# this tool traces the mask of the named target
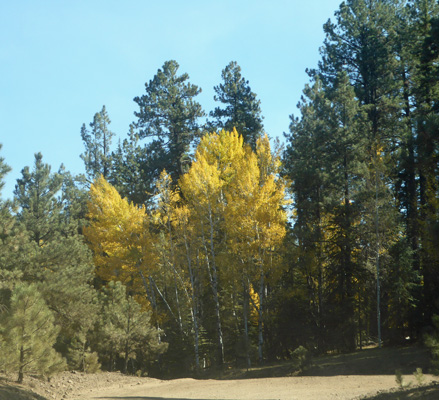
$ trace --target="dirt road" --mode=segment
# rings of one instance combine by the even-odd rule
[[[191,399],[204,400],[210,399],[269,400],[348,400],[357,398],[367,395],[372,395],[383,390],[389,390],[396,387],[395,376],[371,375],[319,377],[292,377],[234,380],[229,381],[182,379],[167,381],[149,379],[145,382],[139,381],[134,384],[97,389],[90,389],[86,392],[78,394],[71,399],[80,400],[163,400],[174,399],[187,400]],[[429,382],[434,378],[425,374],[425,383]],[[413,380],[413,376],[408,376],[404,379],[408,383]]]

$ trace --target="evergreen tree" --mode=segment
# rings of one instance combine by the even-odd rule
[[[419,186],[417,195],[419,199],[417,224],[419,237],[419,268],[422,274],[423,287],[420,294],[423,313],[423,323],[430,323],[432,316],[439,312],[437,290],[439,283],[438,275],[439,267],[439,254],[437,244],[437,217],[439,208],[438,197],[439,192],[438,177],[438,161],[439,137],[438,133],[439,121],[437,114],[439,110],[439,86],[437,82],[437,78],[439,71],[437,64],[439,57],[438,43],[439,37],[439,6],[436,1],[426,0],[413,1],[411,11],[413,12],[414,26],[413,30],[417,33],[416,47],[412,50],[415,56],[416,68],[413,77],[413,95],[415,106],[413,127],[417,157],[417,165]]]
[[[330,262],[329,280],[334,277],[335,286],[330,301],[334,303],[338,315],[342,316],[340,334],[343,349],[353,351],[356,345],[355,300],[356,295],[354,284],[358,275],[359,266],[355,254],[359,252],[358,243],[358,233],[355,228],[360,219],[359,196],[364,184],[365,161],[364,157],[365,141],[360,135],[366,124],[362,120],[362,116],[352,88],[345,73],[340,73],[332,89],[328,91],[327,97],[330,102],[327,118],[327,125],[331,133],[326,139],[325,168],[328,174],[328,197],[326,201],[330,217],[329,222],[332,230],[331,237]]]
[[[5,365],[7,369],[18,373],[18,382],[23,383],[24,374],[31,373],[41,375],[46,375],[65,368],[65,362],[53,348],[59,329],[54,324],[54,318],[37,289],[35,285],[18,284],[12,292],[10,310],[4,321],[2,332],[5,342],[5,348],[0,356],[5,359]]]
[[[4,158],[2,157],[0,157],[0,195],[2,190],[4,186],[4,182],[3,180],[4,176],[12,169],[4,162]],[[2,149],[2,145],[0,142],[0,150]]]
[[[32,265],[35,271],[34,276],[38,279],[36,283],[47,304],[54,313],[57,325],[61,327],[62,340],[67,344],[81,330],[87,331],[92,329],[94,320],[98,311],[95,301],[96,294],[92,284],[94,277],[94,267],[92,263],[91,255],[81,236],[76,235],[67,238],[59,237],[38,251]]]
[[[158,153],[160,162],[160,169],[157,174],[156,163],[152,163],[154,168],[147,172],[157,179],[163,168],[170,174],[175,183],[181,174],[186,171],[190,161],[189,156],[190,146],[199,133],[198,119],[204,115],[201,105],[194,99],[202,90],[196,86],[188,82],[189,77],[187,73],[177,75],[179,65],[176,61],[172,60],[164,63],[152,80],[145,84],[146,94],[133,98],[139,107],[139,111],[134,113],[138,119],[135,125],[141,138],[153,138],[153,148],[162,147],[166,150],[162,153]]]
[[[0,283],[0,290],[4,287],[8,287],[13,281],[19,277],[19,273],[13,270],[18,258],[22,256],[16,254],[16,249],[18,244],[23,237],[17,226],[16,220],[13,214],[13,204],[9,201],[4,201],[0,196]],[[4,184],[3,177],[10,171],[10,167],[5,163],[3,158],[0,156],[0,195]],[[0,295],[0,311],[5,300]],[[0,143],[0,151],[2,146]]]
[[[81,158],[84,162],[88,181],[91,182],[100,175],[102,175],[107,178],[111,171],[111,167],[112,159],[110,150],[112,139],[115,134],[108,129],[111,122],[104,104],[101,111],[96,113],[93,118],[93,120],[90,124],[91,131],[87,130],[86,126],[84,123],[81,128],[81,137],[84,143],[85,149],[85,153],[81,154]]]
[[[88,324],[96,310],[93,300],[95,294],[91,285],[94,275],[91,255],[79,230],[81,224],[78,220],[82,212],[80,203],[84,201],[81,192],[74,187],[70,174],[65,174],[62,170],[52,175],[50,165],[43,164],[40,152],[36,157],[35,165],[32,172],[27,166],[22,170],[23,177],[18,179],[15,192],[17,204],[21,207],[16,216],[27,238],[20,241],[19,253],[22,260],[14,263],[13,270],[21,274],[22,280],[36,285],[55,317],[56,323],[61,328],[58,344],[63,352],[67,351],[66,347],[80,327],[91,329],[92,324]]]
[[[157,332],[150,322],[150,314],[142,310],[141,306],[132,296],[127,295],[125,286],[119,282],[110,282],[107,289],[104,289],[102,319],[100,329],[102,335],[99,339],[101,343],[100,348],[108,354],[110,359],[115,356],[120,357],[123,361],[123,372],[127,374],[129,361],[135,360],[139,353],[143,355],[142,359],[149,358],[154,361],[158,355],[166,351],[167,345],[163,343],[159,344],[157,340]],[[139,364],[137,367],[143,368]]]
[[[380,265],[385,259],[381,254],[388,251],[392,244],[396,225],[396,214],[385,212],[386,205],[395,205],[395,179],[400,159],[401,138],[407,138],[407,120],[403,118],[407,112],[405,106],[404,76],[407,80],[408,64],[403,60],[406,55],[401,48],[401,19],[404,15],[402,8],[403,3],[398,1],[363,0],[343,2],[336,14],[336,24],[329,21],[324,27],[326,37],[322,53],[323,58],[319,65],[318,73],[329,90],[333,88],[341,71],[345,71],[354,90],[361,110],[367,117],[367,123],[362,127],[363,153],[369,161],[368,170],[363,172],[364,188],[361,200],[363,217],[362,235],[370,260],[374,260],[377,285],[377,330],[380,343],[380,275],[385,264]],[[315,77],[317,71],[311,71]]]
[[[352,89],[345,74],[341,73],[336,80],[332,88],[324,90],[318,77],[314,86],[305,88],[306,97],[300,105],[302,116],[301,120],[292,120],[290,142],[285,155],[285,171],[293,182],[293,190],[297,212],[297,217],[294,229],[300,248],[299,252],[300,262],[306,266],[304,272],[308,273],[310,300],[316,304],[314,313],[316,318],[318,344],[322,347],[325,321],[331,321],[334,330],[332,334],[338,342],[331,344],[345,350],[355,349],[355,307],[354,300],[356,296],[354,284],[358,273],[358,261],[354,256],[358,251],[358,233],[354,227],[360,219],[358,197],[364,181],[364,141],[360,137],[362,117]]]
[[[62,166],[58,172],[59,173],[51,174],[51,167],[47,164],[43,164],[41,152],[35,155],[35,163],[32,172],[28,166],[22,170],[22,178],[17,179],[17,184],[14,192],[17,203],[21,210],[18,215],[18,219],[24,226],[30,235],[31,240],[38,246],[42,246],[48,241],[53,239],[58,228],[61,208],[61,204],[56,196],[60,191],[62,184]]]
[[[291,116],[290,133],[287,137],[287,145],[283,158],[283,174],[291,180],[290,190],[294,195],[294,208],[295,216],[290,239],[290,245],[296,247],[296,251],[292,251],[292,255],[297,259],[297,268],[295,263],[291,263],[290,268],[291,276],[295,272],[296,277],[290,276],[297,286],[297,290],[300,286],[298,282],[302,282],[306,296],[302,303],[307,305],[306,313],[312,317],[312,335],[315,339],[319,351],[323,351],[329,344],[328,335],[325,331],[326,305],[326,290],[327,286],[325,269],[327,261],[327,257],[324,251],[325,233],[328,223],[325,217],[325,200],[328,196],[328,186],[326,182],[329,178],[329,174],[322,161],[326,153],[325,144],[329,133],[325,118],[327,111],[327,100],[320,80],[318,78],[312,86],[306,85],[299,107],[301,114],[301,119]]]
[[[99,357],[97,352],[93,352],[90,347],[90,343],[86,333],[83,331],[79,331],[72,340],[69,346],[67,355],[69,368],[87,373],[95,373],[99,371],[102,365],[99,362]]]
[[[223,83],[214,87],[215,93],[214,100],[222,103],[225,108],[216,107],[209,115],[216,120],[210,122],[210,126],[219,131],[223,129],[230,132],[235,128],[238,132],[244,138],[244,142],[249,144],[255,151],[257,139],[261,137],[263,132],[263,118],[261,114],[260,101],[256,99],[256,94],[252,92],[248,82],[241,74],[241,68],[235,61],[231,61],[222,72]]]
[[[126,198],[138,205],[148,204],[154,195],[156,179],[166,166],[166,154],[165,150],[159,141],[155,140],[143,146],[140,143],[139,135],[134,130],[134,126],[131,124],[128,138],[118,145],[116,151],[112,154],[113,166],[112,172],[108,180],[115,187],[122,197]]]
[[[87,224],[86,217],[88,195],[86,178],[82,174],[77,176],[72,176],[70,172],[66,171],[63,174],[63,179],[61,191],[60,201],[62,205],[61,218],[62,230],[63,234],[67,236],[82,232],[83,227]]]

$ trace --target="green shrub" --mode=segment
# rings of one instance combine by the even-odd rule
[[[304,347],[300,346],[297,348],[292,352],[291,351],[291,356],[294,361],[296,361],[296,368],[302,371],[309,365],[309,354],[308,350]]]
[[[422,368],[417,368],[415,372],[413,374],[416,380],[418,385],[422,385],[425,379],[425,376],[423,374]]]
[[[396,369],[398,370],[395,370],[395,378],[396,382],[401,389],[403,386],[403,378],[402,371],[400,369]]]

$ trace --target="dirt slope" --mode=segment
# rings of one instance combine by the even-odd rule
[[[334,399],[341,400],[348,400],[363,396],[375,394],[379,391],[388,390],[396,387],[395,378],[391,376],[376,376],[372,375],[362,376],[349,376],[344,375],[328,377],[301,377],[265,378],[242,380],[205,380],[183,379],[168,381],[150,381],[134,386],[92,390],[87,393],[83,392],[71,398],[77,400],[90,400],[94,399],[107,400],[113,399],[124,400],[207,399],[277,400],[330,400]],[[428,377],[429,382],[432,377]]]
[[[76,372],[66,372],[51,378],[50,383],[26,376],[24,386],[13,383],[13,377],[0,377],[0,400],[117,400],[129,400],[214,399],[293,400],[357,399],[365,397],[376,400],[388,400],[392,399],[407,400],[421,399],[428,400],[439,399],[439,384],[432,383],[436,378],[427,374],[423,376],[424,388],[413,388],[418,383],[412,373],[419,367],[428,370],[428,353],[423,349],[413,348],[401,349],[371,349],[345,355],[335,355],[316,358],[306,372],[306,376],[293,376],[293,368],[291,363],[280,363],[250,370],[228,370],[220,374],[204,376],[218,379],[189,379],[163,380],[125,376],[119,373],[104,373],[88,375]],[[396,368],[402,372],[404,385],[408,386],[404,392],[388,393],[399,389],[394,376]]]

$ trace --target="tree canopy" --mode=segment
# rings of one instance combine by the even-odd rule
[[[104,106],[80,132],[86,149],[82,155],[86,174],[74,177],[62,166],[55,172],[37,152],[32,166],[24,167],[11,200],[0,200],[0,368],[16,373],[21,381],[26,373],[48,374],[67,366],[84,371],[111,370],[158,376],[179,376],[215,366],[233,365],[250,368],[251,363],[293,358],[303,347],[317,354],[355,351],[367,344],[394,345],[423,341],[423,333],[435,326],[439,312],[439,89],[439,6],[434,0],[346,0],[322,29],[325,36],[317,68],[308,70],[309,79],[285,137],[285,147],[274,146],[263,131],[261,105],[235,61],[222,70],[222,82],[214,87],[216,107],[205,114],[197,99],[202,89],[190,83],[188,73],[179,74],[177,61],[167,61],[145,85],[145,94],[134,98],[137,119],[127,128],[128,134],[112,149],[109,117]],[[10,168],[0,157],[0,190]]]

